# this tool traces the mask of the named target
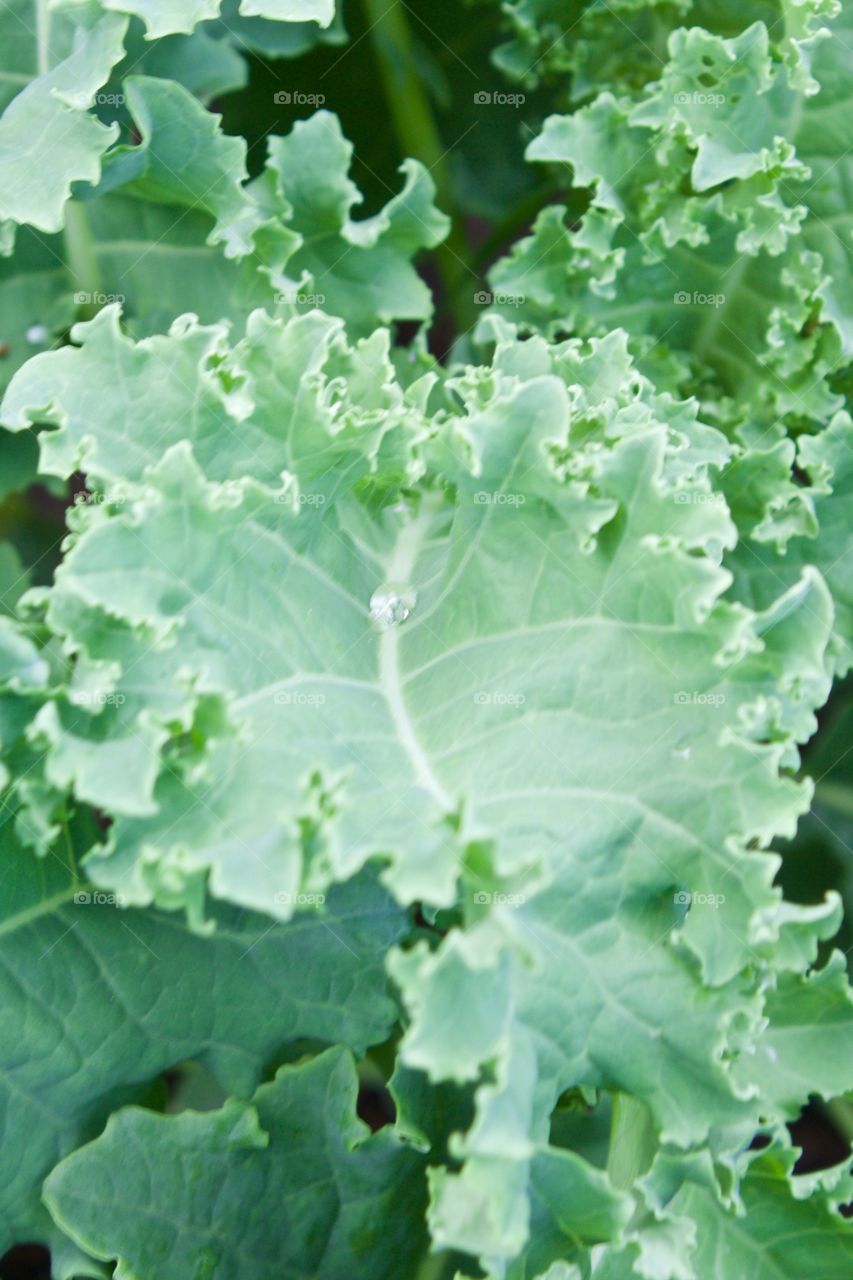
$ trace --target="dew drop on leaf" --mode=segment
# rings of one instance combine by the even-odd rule
[[[378,587],[372,594],[369,604],[369,615],[371,620],[378,629],[383,631],[400,624],[408,618],[416,602],[416,593],[411,587],[386,583]]]

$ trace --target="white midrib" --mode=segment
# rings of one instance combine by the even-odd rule
[[[53,914],[66,904],[72,902],[75,888],[71,886],[20,911],[9,917],[0,924],[0,936],[14,932],[32,923],[45,915]]]
[[[450,798],[435,775],[419,741],[403,697],[399,658],[400,635],[405,623],[390,627],[381,633],[378,647],[380,685],[388,706],[397,736],[412,766],[418,783],[429,792],[444,810],[449,811],[454,807]],[[387,582],[406,584],[410,581],[426,530],[430,522],[428,511],[401,530],[394,552],[386,566]]]
[[[49,44],[50,16],[48,9],[48,0],[36,0],[36,38],[37,72],[38,76],[44,76],[50,69]]]

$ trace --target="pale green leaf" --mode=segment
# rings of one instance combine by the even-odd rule
[[[281,1068],[271,1083],[260,1086],[250,1104],[229,1101],[220,1112],[163,1117],[135,1108],[112,1115],[102,1136],[64,1161],[48,1179],[44,1196],[54,1216],[81,1245],[98,1258],[119,1258],[119,1275],[170,1279],[221,1273],[238,1280],[294,1278],[384,1280],[411,1274],[424,1247],[422,1161],[387,1129],[371,1137],[355,1115],[356,1074],[347,1053],[336,1049],[301,1065]]]
[[[104,126],[89,110],[98,91],[122,56],[127,17],[117,14],[102,14],[95,5],[81,5],[69,12],[46,12],[35,47],[26,48],[27,63],[15,59],[9,70],[26,85],[12,99],[0,119],[0,220],[5,251],[12,247],[15,223],[27,223],[46,233],[60,230],[63,224],[63,211],[74,182],[96,182],[100,176],[102,156],[118,135],[117,126]],[[30,6],[24,24],[31,25]]]
[[[0,1249],[28,1240],[52,1238],[40,1200],[40,1183],[61,1156],[92,1136],[117,1102],[166,1069],[190,1057],[205,1062],[225,1086],[246,1098],[257,1084],[268,1060],[294,1041],[349,1043],[357,1052],[385,1037],[395,1014],[382,973],[382,950],[402,934],[403,918],[369,879],[335,892],[321,913],[306,912],[286,927],[230,910],[217,915],[215,933],[203,939],[173,918],[123,911],[113,897],[69,879],[61,845],[39,863],[17,846],[6,820],[2,830],[3,921],[0,925],[0,977],[4,1025],[0,1103],[7,1148],[17,1152],[0,1193]]]

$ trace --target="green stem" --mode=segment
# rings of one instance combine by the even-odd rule
[[[853,788],[842,784],[829,782],[821,782],[816,785],[814,802],[825,806],[844,816],[853,817]]]
[[[99,309],[92,297],[100,291],[100,271],[84,207],[71,199],[65,205],[65,224],[63,236],[67,269],[71,277],[74,292],[87,294],[89,301],[78,304],[80,318],[90,318]],[[47,74],[51,67],[50,44],[51,16],[47,0],[36,0],[36,37],[37,71],[40,76]]]
[[[832,1123],[841,1136],[853,1146],[853,1102],[844,1098],[836,1098],[822,1104],[823,1108]]]
[[[402,0],[364,0],[366,14],[370,27],[370,34],[391,111],[390,118],[404,153],[414,155],[431,170],[439,196],[448,199],[450,185],[443,145],[426,96],[416,71],[412,51],[412,40]]]
[[[70,826],[67,813],[64,813],[61,820],[61,824],[63,829],[68,860],[68,869],[72,872],[75,883],[79,880],[79,874],[70,831]]]
[[[99,308],[94,296],[101,291],[100,269],[84,206],[72,200],[66,204],[65,213],[64,241],[67,268],[72,279],[74,292],[85,295],[86,300],[77,304],[80,318],[90,318]]]
[[[49,48],[50,14],[48,7],[48,0],[36,0],[35,16],[36,20],[36,58],[37,74],[41,76],[46,74],[50,68]]]
[[[620,1189],[626,1189],[632,1186],[640,1176],[648,1170],[657,1146],[656,1136],[652,1116],[646,1104],[625,1093],[615,1093],[612,1101],[610,1140],[607,1161],[607,1171],[614,1186]]]
[[[436,260],[448,303],[460,332],[468,331],[477,317],[474,302],[477,280],[469,267],[467,246],[457,220],[453,216],[453,185],[447,155],[418,72],[413,50],[411,34],[403,0],[363,0],[371,40],[376,56],[389,108],[389,115],[404,156],[413,156],[427,168],[435,184],[438,207],[451,214],[451,228],[446,240],[436,249]]]
[[[444,1280],[448,1273],[451,1256],[445,1252],[438,1254],[430,1254],[423,1260],[416,1274],[416,1280]]]

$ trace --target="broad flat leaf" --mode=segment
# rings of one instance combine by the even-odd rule
[[[322,913],[304,912],[287,927],[229,909],[217,915],[214,934],[205,938],[190,932],[177,918],[121,910],[112,898],[69,878],[60,846],[43,861],[33,860],[19,847],[4,814],[1,856],[3,919],[0,928],[0,982],[4,1023],[0,1102],[5,1148],[15,1152],[0,1193],[0,1246],[52,1237],[40,1201],[40,1183],[62,1155],[95,1133],[118,1099],[180,1061],[194,1057],[208,1064],[225,1086],[245,1097],[251,1093],[268,1061],[289,1043],[305,1040],[350,1044],[358,1052],[386,1036],[395,1012],[386,992],[381,953],[406,927],[402,916],[368,877],[333,894]]]
[[[734,532],[720,500],[699,500],[677,458],[685,435],[668,436],[666,400],[645,408],[646,429],[574,458],[571,484],[552,476],[543,457],[547,441],[565,449],[566,380],[592,376],[599,358],[570,345],[554,357],[534,344],[507,344],[489,403],[471,386],[468,412],[444,429],[439,466],[459,486],[455,507],[424,496],[419,515],[389,513],[368,527],[346,491],[372,471],[404,480],[418,436],[416,402],[395,393],[375,344],[348,354],[319,316],[285,323],[254,317],[246,341],[229,353],[221,331],[183,325],[171,338],[130,346],[107,312],[84,331],[85,348],[43,356],[19,376],[6,399],[6,419],[16,426],[47,415],[63,427],[43,437],[43,466],[60,475],[80,466],[107,485],[123,469],[133,480],[189,428],[196,457],[225,487],[205,482],[185,446],[175,446],[128,505],[90,510],[50,599],[51,617],[73,646],[75,629],[93,661],[106,638],[91,609],[121,622],[115,643],[162,650],[184,675],[156,717],[187,719],[192,687],[237,697],[236,718],[255,723],[249,738],[214,746],[202,802],[170,773],[152,796],[156,762],[126,781],[120,812],[165,815],[118,827],[118,856],[92,867],[97,877],[121,874],[123,890],[141,903],[156,893],[156,867],[178,856],[187,875],[213,867],[215,891],[267,910],[276,890],[303,874],[337,877],[375,852],[393,855],[389,879],[400,896],[450,902],[461,843],[443,823],[459,810],[465,814],[464,838],[498,838],[497,866],[510,872],[531,860],[527,805],[536,813],[535,859],[550,865],[567,842],[578,851],[621,844],[630,831],[658,850],[657,891],[681,886],[714,894],[731,871],[727,842],[789,829],[807,797],[786,780],[773,781],[766,759],[786,757],[785,732],[810,733],[809,701],[824,696],[825,588],[812,574],[761,616],[713,603],[728,581],[714,560]],[[728,928],[712,910],[689,919],[706,965],[733,973],[756,901],[773,902],[766,886],[774,864],[755,855],[746,898],[731,897]],[[305,868],[284,815],[311,807],[316,773],[334,801],[323,823],[324,849],[316,869]],[[161,400],[127,394],[127,424],[112,415],[101,427],[94,395],[101,359],[121,386],[148,385],[156,367]],[[418,596],[411,623],[379,632],[368,617],[371,597],[387,582]],[[603,671],[634,671],[622,695],[634,709],[607,721],[585,652],[609,653]],[[384,389],[374,404],[330,402],[338,358],[356,379],[367,356]],[[133,732],[154,745],[142,695],[136,694],[109,718],[98,717],[98,739]],[[716,818],[692,849],[684,843],[694,799],[720,769]],[[278,849],[274,866],[248,881],[241,864],[245,847]],[[556,703],[548,691],[557,652],[578,652]],[[355,751],[329,729],[352,717],[373,745]],[[393,832],[416,816],[423,844],[400,857]],[[271,487],[285,469],[298,485],[282,492],[226,482],[249,471]],[[576,802],[600,793],[603,773],[625,773],[607,808]],[[633,580],[652,566],[669,587],[639,598]],[[87,800],[110,807],[93,763],[84,786]],[[646,393],[627,365],[620,394],[640,405]],[[207,566],[227,548],[241,585],[225,569],[209,579]],[[290,585],[272,600],[262,585],[267,573]],[[487,763],[466,744],[484,734],[492,746]],[[528,730],[547,707],[548,745]],[[52,713],[39,723],[56,742],[63,721]],[[630,520],[631,537],[617,536],[616,510]],[[644,754],[624,728],[627,720],[642,741],[656,744]],[[235,838],[221,839],[226,803]],[[675,795],[665,779],[673,768],[682,780]],[[612,432],[618,399],[602,412]],[[519,568],[500,565],[512,544]],[[530,562],[538,566],[539,584],[530,592]],[[308,364],[296,335],[314,348]]]
[[[351,219],[352,208],[362,201],[359,191],[347,175],[354,148],[343,136],[336,116],[321,110],[307,120],[297,122],[287,136],[271,138],[267,171],[255,185],[258,201],[272,215],[285,204],[287,226],[298,233],[303,241],[286,266],[294,282],[293,295],[307,294],[331,314],[345,316],[352,332],[359,335],[394,319],[426,320],[433,313],[429,291],[410,261],[421,248],[432,248],[443,240],[449,227],[448,218],[433,205],[434,185],[427,171],[415,160],[406,160],[400,169],[406,179],[402,192],[392,197],[378,215],[357,221]]]
[[[347,36],[339,6],[331,23],[327,26],[320,26],[317,21],[281,21],[265,17],[249,17],[237,0],[224,0],[221,12],[221,24],[211,27],[211,31],[220,31],[222,41],[232,42],[241,51],[250,50],[270,58],[297,58],[318,45],[338,45],[346,43]]]
[[[676,1199],[675,1208],[691,1216],[697,1223],[696,1274],[702,1276],[714,1276],[716,1280],[739,1280],[746,1272],[758,1280],[800,1280],[802,1276],[818,1275],[824,1280],[848,1280],[853,1243],[853,1226],[839,1215],[830,1195],[810,1178],[789,1178],[793,1159],[790,1152],[772,1152],[755,1159],[742,1185],[743,1217],[726,1214],[712,1192],[689,1185]]]
[[[22,15],[11,9],[3,26],[23,25],[26,30],[39,29],[37,41],[15,38],[9,50],[10,62],[3,69],[25,85],[9,103],[0,119],[0,235],[5,253],[10,251],[14,240],[14,223],[27,223],[44,232],[56,232],[63,226],[63,212],[74,182],[96,182],[100,176],[102,155],[119,134],[116,126],[105,126],[89,111],[97,93],[123,55],[123,41],[128,19],[120,14],[104,14],[95,3],[57,12],[49,8],[41,25],[36,23],[28,3]]]
[[[820,40],[807,17],[814,6],[790,7],[792,59],[781,65],[772,56],[766,27],[760,21],[731,39],[696,28],[673,32],[668,44],[669,61],[642,94],[631,84],[631,98],[606,92],[571,115],[552,116],[527,151],[528,159],[570,166],[576,184],[592,187],[592,204],[577,233],[570,233],[557,213],[545,210],[533,230],[490,274],[496,295],[510,295],[508,314],[544,331],[605,332],[620,324],[634,336],[637,352],[654,345],[680,354],[693,385],[698,381],[717,402],[714,411],[726,426],[765,448],[780,432],[780,420],[822,422],[843,403],[828,379],[848,355],[850,324],[840,292],[827,284],[828,269],[840,280],[849,272],[843,216],[845,175],[841,122],[849,88],[843,38]]]
[[[430,294],[411,262],[420,249],[435,246],[446,234],[449,220],[433,206],[434,186],[426,170],[415,161],[404,161],[405,186],[376,216],[358,221],[350,220],[351,209],[362,197],[347,175],[353,148],[343,137],[337,117],[323,111],[295,124],[289,136],[272,138],[267,166],[260,178],[245,186],[245,142],[222,134],[218,121],[179,85],[146,76],[126,81],[129,106],[143,137],[140,146],[118,148],[111,153],[100,189],[206,213],[216,219],[206,242],[221,245],[227,257],[246,259],[243,287],[261,293],[276,300],[289,314],[320,307],[329,314],[343,317],[354,337],[372,333],[380,323],[396,319],[427,320],[433,312]]]
[[[276,321],[259,311],[250,316],[245,339],[231,351],[227,326],[179,321],[171,333],[133,342],[122,334],[119,309],[113,305],[73,331],[81,346],[44,354],[20,372],[4,401],[4,419],[13,430],[26,428],[31,419],[55,423],[61,428],[42,439],[41,469],[65,476],[79,464],[102,484],[123,478],[137,480],[170,447],[188,439],[205,472],[218,481],[252,475],[265,484],[276,487],[285,468],[304,481],[318,482],[323,490],[337,483],[330,469],[341,453],[380,450],[383,442],[415,408],[415,396],[405,396],[395,382],[385,332],[351,346],[344,339],[342,322],[318,312]],[[98,384],[117,367],[122,386],[144,388],[156,377],[160,401],[131,393],[109,432],[91,431]],[[344,371],[350,376],[352,389],[342,401],[338,380]],[[126,446],[130,438],[136,439],[132,455]]]
[[[105,166],[102,190],[111,190],[121,186],[123,193],[160,203],[182,206],[208,213],[217,220],[209,239],[211,243],[221,242],[228,257],[244,256],[252,251],[252,236],[262,220],[244,192],[246,145],[242,139],[225,136],[219,128],[219,117],[206,110],[182,85],[152,77],[128,77],[124,83],[129,109],[142,136],[139,145],[116,148]]]
[[[13,614],[17,602],[29,583],[28,574],[21,562],[19,555],[10,543],[3,541],[0,545],[0,611],[4,614]]]
[[[714,481],[731,450],[722,436],[635,373],[622,334],[594,344],[525,342],[496,325],[494,365],[451,379],[442,414],[426,421],[426,386],[396,391],[380,334],[352,350],[323,317],[251,318],[245,340],[231,347],[222,329],[180,323],[169,337],[132,345],[109,312],[77,331],[83,348],[42,356],[18,376],[6,400],[6,419],[18,427],[47,415],[61,430],[44,435],[44,467],[60,475],[82,465],[106,500],[74,514],[74,537],[53,589],[32,601],[77,659],[67,696],[45,704],[28,731],[33,748],[46,751],[45,779],[114,816],[108,844],[88,856],[85,870],[102,889],[200,915],[206,893],[286,917],[297,893],[322,891],[375,858],[398,901],[462,907],[467,928],[391,960],[410,1015],[402,1061],[439,1081],[479,1084],[475,1122],[452,1148],[462,1168],[433,1174],[430,1225],[435,1242],[479,1256],[496,1274],[526,1247],[539,1157],[549,1169],[548,1120],[560,1095],[578,1085],[621,1089],[646,1103],[661,1141],[725,1154],[749,1141],[765,1106],[735,1068],[762,1045],[764,1001],[779,968],[799,974],[837,924],[837,902],[798,911],[771,886],[779,861],[765,850],[775,833],[791,834],[810,792],[787,776],[829,687],[830,598],[813,567],[759,610],[728,602],[722,558],[736,531]],[[581,1172],[604,1234],[616,1233],[622,1212],[605,1187]],[[92,392],[109,368],[124,416],[103,412]],[[560,1241],[562,1208],[553,1203],[548,1237]],[[778,1121],[791,1107],[787,1085],[772,1107]]]
[[[241,0],[240,10],[246,17],[255,16],[277,21],[296,22],[316,22],[322,27],[326,27],[332,22],[335,11],[334,0]]]
[[[218,17],[222,0],[100,0],[103,8],[137,16],[144,21],[148,40],[178,33],[192,33],[199,24]],[[289,23],[317,22],[322,28],[331,24],[335,13],[334,0],[241,0],[240,12],[247,17],[255,15],[278,22]]]
[[[142,21],[132,20],[125,42],[125,60],[115,68],[109,88],[123,95],[122,83],[127,75],[148,75],[180,83],[204,103],[245,88],[249,77],[244,48],[239,39],[229,40],[226,31],[216,23],[205,23],[188,35],[178,34],[153,41],[146,38]]]
[[[786,506],[784,499],[775,510],[773,495],[758,504],[758,518],[749,523],[730,561],[739,595],[758,607],[769,601],[783,584],[793,583],[806,563],[817,565],[831,589],[835,610],[836,671],[843,676],[853,661],[853,596],[851,592],[851,571],[853,560],[853,424],[847,413],[838,413],[820,435],[799,438],[796,459],[801,473],[811,481],[810,487],[799,487],[796,497],[805,498],[814,514],[813,526],[802,531],[786,528]],[[758,492],[758,486],[750,476],[739,476],[733,472],[731,490]],[[759,467],[768,460],[757,452],[753,455]],[[785,491],[777,484],[777,495]]]
[[[14,253],[0,257],[0,338],[6,350],[0,361],[0,384],[4,387],[17,369],[35,354],[52,346],[60,334],[66,332],[74,318],[73,281],[64,264],[64,247],[59,236],[46,237],[28,227],[21,227],[16,237]]]
[[[830,38],[819,43],[810,61],[810,71],[820,88],[819,96],[809,103],[798,124],[795,140],[798,155],[809,167],[810,175],[806,182],[795,186],[791,195],[809,208],[809,217],[804,227],[804,237],[810,248],[820,254],[824,272],[819,292],[824,302],[826,313],[841,333],[846,358],[853,356],[853,310],[846,285],[853,270],[853,223],[848,196],[853,178],[853,168],[845,128],[851,94],[851,65],[849,50],[853,33],[853,14],[849,5],[838,5],[838,15],[830,28]]]
[[[753,1080],[760,1085],[763,1095],[788,1111],[790,1119],[796,1119],[806,1095],[817,1095],[829,1100],[849,1090],[853,1057],[853,1018],[851,1014],[851,995],[842,954],[836,951],[827,965],[809,976],[784,975],[768,1001],[765,1012],[770,1024],[751,1072],[745,1060],[741,1063],[744,1081]]]
[[[592,84],[597,90],[612,77],[642,84],[654,75],[665,52],[665,37],[670,23],[680,24],[692,0],[678,0],[670,6],[661,0],[615,0],[607,15],[599,6],[561,0],[499,0],[513,39],[497,47],[492,56],[497,67],[512,78],[534,87],[540,78],[557,77],[562,81],[573,72],[573,87],[579,98]]]
[[[757,174],[781,169],[783,176],[800,176],[800,168],[783,134],[797,98],[787,82],[787,75],[774,69],[769,58],[770,42],[766,25],[756,22],[734,39],[722,40],[699,28],[675,31],[667,42],[670,59],[660,78],[632,113],[632,123],[660,129],[680,129],[689,140],[694,153],[690,173],[692,189],[699,193],[734,179],[749,179]],[[696,92],[697,85],[708,91]]]
[[[738,1177],[733,1189],[727,1178],[721,1188],[708,1153],[700,1150],[684,1155],[663,1151],[655,1156],[651,1170],[634,1185],[647,1206],[643,1216],[636,1215],[621,1245],[604,1247],[597,1255],[594,1274],[597,1280],[625,1280],[639,1276],[646,1280],[738,1280],[745,1274],[756,1274],[763,1280],[795,1280],[812,1274],[840,1280],[848,1274],[853,1235],[849,1222],[837,1210],[850,1198],[851,1180],[848,1161],[816,1174],[791,1176],[798,1152],[791,1148],[790,1137],[785,1129],[766,1150],[739,1153],[735,1161]]]
[[[191,33],[199,23],[218,16],[220,0],[99,0],[104,9],[134,15],[144,21],[148,39],[154,39],[177,33]]]
[[[675,28],[700,26],[719,36],[734,36],[759,19],[767,24],[775,49],[789,66],[792,83],[810,93],[813,89],[812,64],[827,34],[827,25],[840,9],[839,0],[677,0],[617,0],[607,5],[567,4],[565,0],[500,0],[514,38],[494,51],[493,60],[506,74],[533,86],[541,77],[561,86],[570,75],[572,96],[577,101],[608,86],[623,90],[640,88],[658,75],[666,54],[666,38]]]
[[[250,1104],[228,1102],[220,1112],[166,1117],[131,1108],[112,1115],[102,1136],[64,1161],[48,1179],[45,1196],[53,1215],[84,1248],[98,1258],[119,1258],[119,1273],[145,1280],[180,1280],[189,1275],[221,1275],[246,1280],[256,1277],[331,1280],[345,1275],[355,1280],[389,1280],[413,1273],[425,1246],[423,1216],[425,1198],[421,1158],[387,1128],[372,1136],[355,1115],[357,1080],[350,1056],[335,1048],[310,1062],[281,1068],[271,1083],[260,1086]]]
[[[67,264],[65,244],[61,236],[46,237],[22,227],[12,257],[0,259],[0,339],[9,345],[6,355],[0,359],[0,384],[5,385],[18,368],[35,354],[61,344],[77,314],[121,300],[126,329],[138,337],[167,330],[177,315],[190,310],[206,323],[230,319],[242,323],[248,311],[259,305],[273,306],[277,289],[252,258],[237,262],[205,243],[215,230],[212,218],[199,210],[178,209],[112,193],[75,207],[75,216],[84,218],[93,243],[93,258],[96,268],[95,286],[82,289]]]

